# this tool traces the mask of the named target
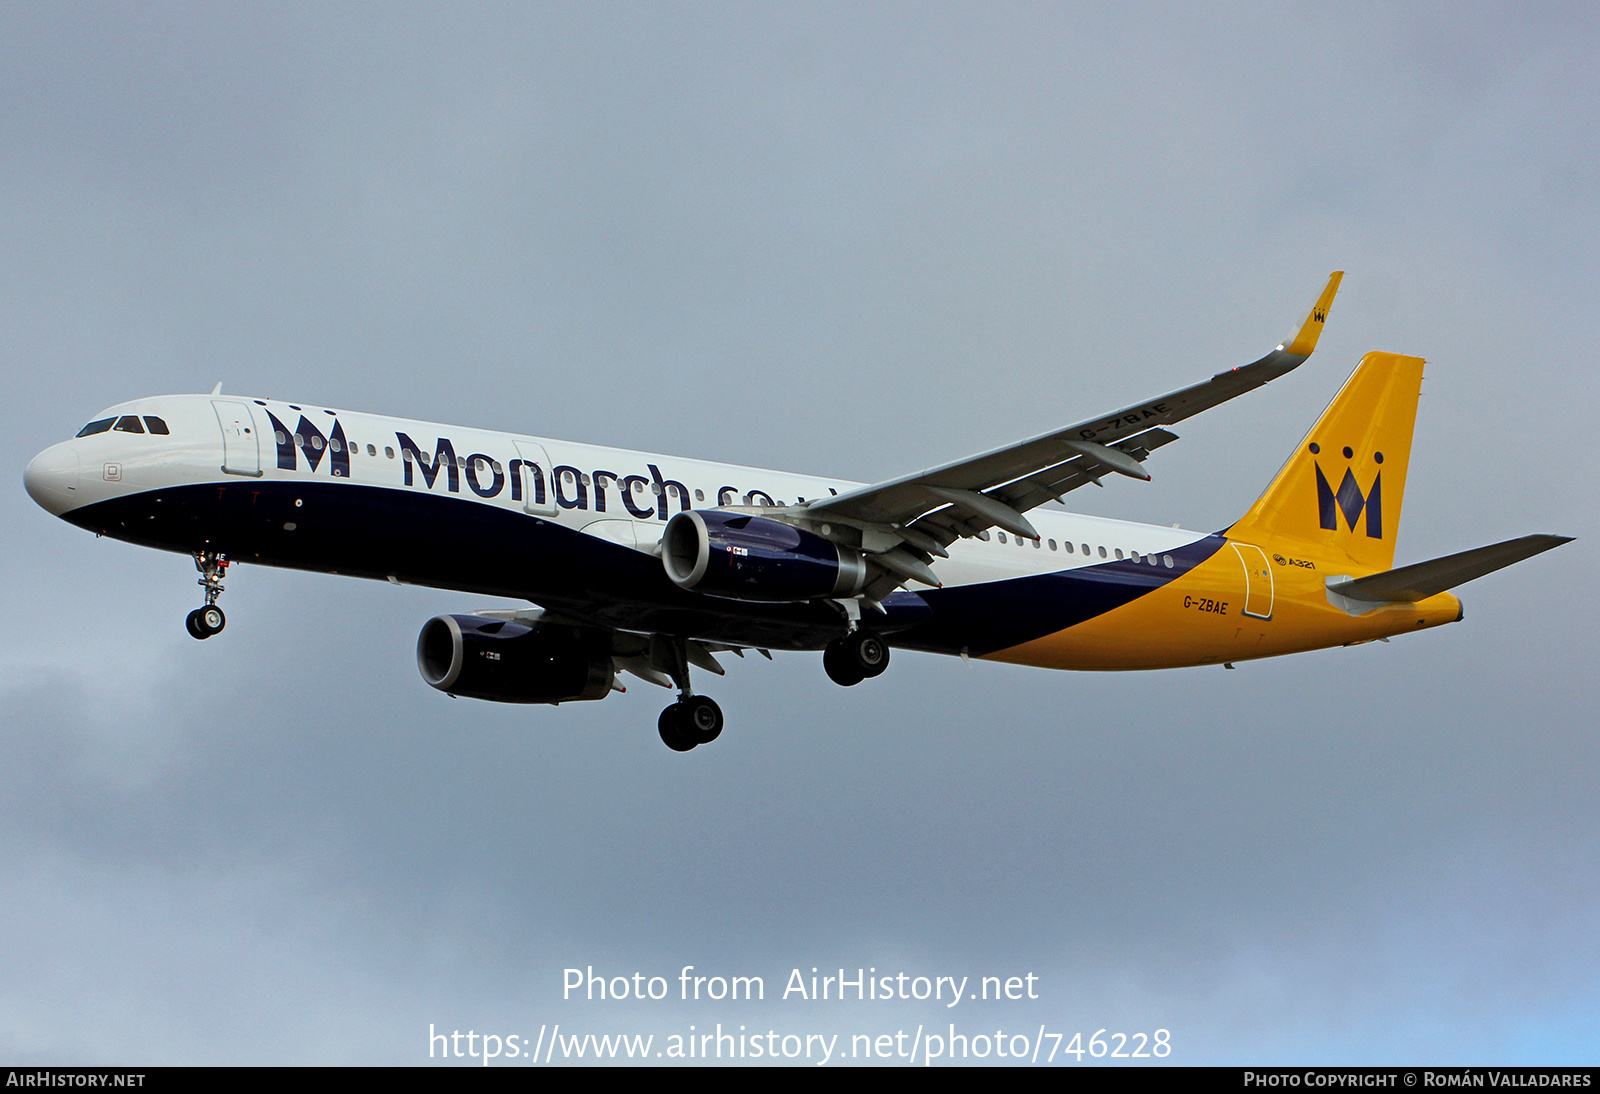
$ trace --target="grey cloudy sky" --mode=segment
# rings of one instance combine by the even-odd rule
[[[1171,1030],[1178,1062],[1593,1062],[1600,1014],[1600,750],[1592,708],[1597,524],[1594,334],[1600,213],[1596,15],[1589,5],[734,5],[8,5],[0,9],[0,465],[14,469],[0,524],[0,1056],[15,1062],[417,1062],[430,1024],[533,1036],[544,1022],[576,1030],[682,1032],[692,1022],[873,1033],[949,1021],[1031,1030]],[[417,679],[411,645],[429,615],[481,606],[475,597],[255,568],[230,574],[227,635],[201,646],[182,632],[196,595],[189,561],[91,537],[47,516],[20,489],[25,461],[111,403],[149,393],[224,390],[870,480],[956,457],[1157,393],[1252,359],[1280,339],[1333,268],[1349,271],[1316,358],[1289,378],[1190,422],[1152,464],[1156,481],[1072,495],[1085,511],[1209,530],[1241,513],[1367,349],[1429,358],[1398,556],[1409,562],[1532,531],[1581,540],[1465,589],[1466,623],[1409,639],[1221,669],[1083,676],[900,654],[887,677],[848,691],[828,684],[815,655],[739,662],[712,688],[731,724],[716,746],[676,757],[655,738],[656,689],[553,710],[448,701]],[[1041,999],[951,1015],[925,1004],[831,1010],[771,1000],[793,966],[1038,976]],[[673,974],[682,966],[766,976],[770,1001],[746,1008],[562,1003],[562,968]]]

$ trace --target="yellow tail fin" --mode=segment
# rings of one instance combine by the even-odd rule
[[[1356,570],[1388,570],[1392,565],[1424,363],[1421,358],[1376,352],[1365,355],[1353,375],[1254,506],[1228,532],[1229,537],[1261,544],[1295,540],[1308,555]]]

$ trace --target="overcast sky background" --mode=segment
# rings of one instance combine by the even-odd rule
[[[0,503],[0,1054],[13,1063],[419,1062],[428,1025],[534,1036],[543,1022],[578,1031],[674,1033],[720,1021],[788,1032],[885,1032],[953,1021],[964,1031],[1172,1030],[1173,1062],[1594,1062],[1600,1027],[1600,753],[1593,704],[1597,519],[1595,301],[1600,295],[1600,27],[1592,5],[933,5],[20,5],[0,6],[0,458],[12,477]],[[1223,669],[1086,676],[899,654],[886,677],[849,690],[830,685],[815,654],[738,661],[712,686],[730,725],[715,746],[676,756],[656,738],[657,688],[552,710],[447,700],[417,678],[412,644],[429,615],[483,606],[470,596],[241,566],[229,575],[227,634],[200,645],[181,626],[199,598],[189,560],[91,537],[34,507],[20,485],[26,460],[115,401],[209,388],[866,480],[907,472],[1118,407],[1253,359],[1283,337],[1334,268],[1349,271],[1315,358],[1290,377],[1186,424],[1151,464],[1156,479],[1071,495],[1076,509],[1211,530],[1245,510],[1366,350],[1428,357],[1397,563],[1535,531],[1580,541],[1465,588],[1466,623],[1419,636]],[[1039,976],[1035,1003],[835,1008],[773,1001],[792,966]],[[673,975],[682,967],[767,977],[768,1002],[747,1007],[562,1003],[563,967]]]

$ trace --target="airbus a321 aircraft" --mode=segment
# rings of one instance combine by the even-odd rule
[[[1393,570],[1392,565],[1423,367],[1421,358],[1370,352],[1255,505],[1222,532],[1200,533],[1038,509],[1110,474],[1148,480],[1143,462],[1177,437],[1165,428],[1286,374],[1311,355],[1341,278],[1337,271],[1289,339],[1258,360],[1179,391],[977,456],[870,485],[266,400],[209,394],[146,398],[112,407],[28,464],[25,488],[44,509],[94,533],[193,556],[206,597],[186,622],[194,638],[210,638],[225,626],[218,599],[230,563],[259,563],[527,600],[538,607],[436,616],[421,628],[416,657],[426,683],[451,695],[522,704],[598,700],[622,689],[619,672],[678,691],[657,723],[662,741],[679,752],[713,741],[724,727],[718,704],[691,689],[691,667],[722,675],[716,654],[820,649],[827,675],[846,687],[885,672],[892,647],[1062,669],[1148,669],[1218,664],[1369,641],[1461,620],[1461,603],[1445,590],[1565,542],[1566,536],[1533,535]]]

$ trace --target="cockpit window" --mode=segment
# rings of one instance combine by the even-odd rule
[[[118,419],[113,429],[117,431],[142,434],[144,429],[137,416],[127,415]]]
[[[154,416],[146,415],[144,421],[148,429],[149,433],[156,435],[169,435],[170,431],[167,425],[162,418]]]
[[[116,419],[111,417],[90,422],[75,436],[80,438],[104,432],[110,430]]]

